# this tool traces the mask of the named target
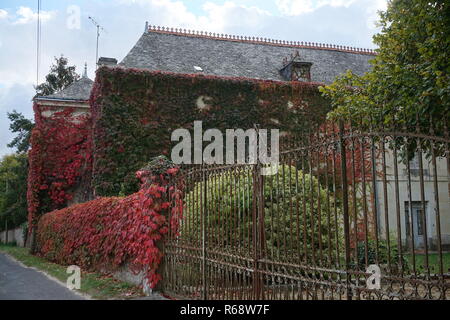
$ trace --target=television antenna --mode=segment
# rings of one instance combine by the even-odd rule
[[[40,61],[41,51],[41,21],[40,16],[41,6],[42,8],[41,0],[37,0],[37,38],[36,57],[36,88],[39,84]]]
[[[102,31],[106,33],[106,30],[90,16],[88,17],[97,29],[97,33],[96,50],[96,70],[98,66],[98,57],[99,43],[100,31]]]

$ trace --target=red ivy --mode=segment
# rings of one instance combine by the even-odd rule
[[[349,124],[345,124],[343,128],[342,137],[345,144],[346,168],[346,178],[348,185],[355,185],[361,183],[364,177],[367,183],[373,180],[372,168],[371,145],[369,140],[364,136],[350,130]],[[322,124],[310,137],[310,144],[324,147],[317,147],[317,152],[315,161],[321,162],[320,167],[321,174],[327,173],[331,178],[333,175],[333,166],[340,180],[342,158],[341,160],[339,126],[335,122],[327,121]],[[375,150],[375,161],[379,161],[380,154],[379,150]],[[326,164],[328,161],[328,172],[326,172]],[[374,174],[381,175],[378,171]]]
[[[30,227],[35,224],[39,215],[46,212],[64,207],[68,201],[73,198],[74,190],[82,177],[90,176],[92,159],[91,142],[91,118],[89,114],[76,115],[75,108],[68,107],[54,113],[49,117],[42,116],[42,112],[51,111],[51,107],[34,104],[36,126],[33,130],[31,140],[32,148],[29,153],[30,165],[28,183],[28,210]]]
[[[162,254],[157,245],[164,235],[177,233],[179,222],[182,217],[182,188],[178,183],[176,191],[169,182],[179,171],[171,169],[164,175],[156,177],[150,177],[142,172],[137,173],[138,178],[144,181],[140,191],[125,198],[112,197],[108,198],[99,198],[85,203],[74,205],[64,209],[45,214],[39,221],[38,225],[37,240],[38,252],[46,258],[61,264],[76,264],[87,269],[101,271],[113,271],[128,262],[132,271],[137,272],[143,271],[150,287],[154,288],[161,277],[156,271],[162,259]]]

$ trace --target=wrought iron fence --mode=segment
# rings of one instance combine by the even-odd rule
[[[184,185],[183,216],[178,227],[172,229],[164,244],[165,264],[163,276],[163,290],[171,296],[192,299],[427,299],[450,299],[450,175],[449,138],[408,132],[355,130],[349,125],[329,123],[303,135],[283,142],[278,173],[270,176],[260,175],[261,164],[192,166],[186,169],[179,183]],[[376,276],[367,270],[371,264],[380,268],[380,286],[376,286]]]

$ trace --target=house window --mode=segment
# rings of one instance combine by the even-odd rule
[[[424,227],[423,223],[424,215],[423,206],[421,201],[414,201],[411,203],[412,215],[412,220],[414,231],[415,236],[424,236]],[[410,207],[409,202],[405,201],[405,218],[406,232],[407,236],[411,236],[410,213]],[[425,209],[426,211],[427,202],[425,202]]]
[[[419,170],[419,160],[418,153],[415,153],[413,158],[409,161],[409,165],[411,170]]]
[[[409,166],[410,174],[413,176],[419,176],[420,172],[419,153],[416,152],[413,157],[409,162]],[[428,176],[429,174],[429,170],[427,169],[425,169],[425,163],[421,163],[423,164],[423,174],[424,176]],[[405,169],[405,175],[407,175],[407,171]]]

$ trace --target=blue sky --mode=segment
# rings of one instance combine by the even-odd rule
[[[94,79],[95,51],[95,28],[87,18],[92,15],[107,31],[101,35],[100,46],[100,56],[115,57],[120,61],[133,46],[144,30],[146,20],[152,25],[157,25],[232,34],[254,36],[287,40],[328,43],[356,47],[373,48],[372,37],[377,31],[374,22],[377,18],[377,10],[385,10],[386,0],[191,0],[187,1],[173,0],[42,0],[42,46],[39,81],[42,82],[55,56],[63,55],[69,58],[70,63],[77,66],[77,70],[80,74],[86,61],[88,65],[90,78]],[[30,118],[33,116],[31,99],[34,93],[33,86],[36,82],[36,18],[37,0],[1,0],[0,5],[0,156],[15,151],[5,147],[12,137],[8,130],[9,124],[5,113],[16,109]],[[79,26],[73,23],[73,6],[79,9]]]

